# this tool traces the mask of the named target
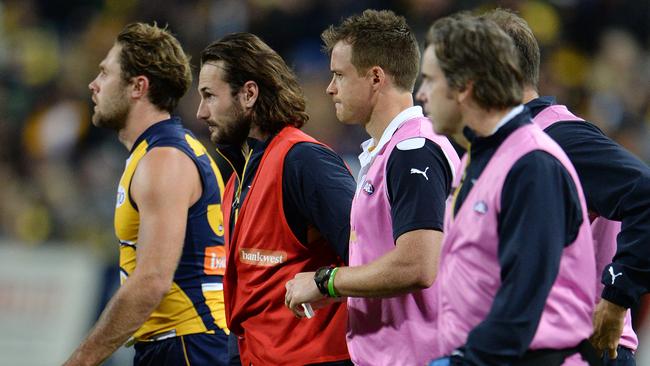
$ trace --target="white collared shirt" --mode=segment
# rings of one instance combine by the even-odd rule
[[[522,112],[524,108],[524,104],[521,104],[517,106],[512,108],[497,124],[493,130],[489,135],[490,136],[494,134],[504,125],[516,116]]]
[[[375,144],[375,140],[371,138],[365,141],[361,144],[362,152],[359,156],[360,168],[357,181],[357,189],[359,189],[365,180],[365,177],[376,156],[389,141],[400,126],[405,122],[414,118],[423,117],[422,107],[418,106],[412,106],[399,113],[390,123],[384,131],[378,143]]]

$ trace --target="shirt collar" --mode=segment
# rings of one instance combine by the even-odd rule
[[[521,104],[513,108],[500,120],[490,134],[491,135],[495,134],[499,129],[516,116],[521,113],[524,109],[524,105]]]
[[[526,103],[526,107],[530,110],[533,117],[534,117],[538,114],[543,110],[552,105],[556,104],[556,99],[551,96],[541,96]]]
[[[176,116],[172,116],[168,119],[162,120],[153,124],[143,131],[143,133],[137,138],[133,144],[129,153],[132,154],[141,142],[150,136],[158,132],[160,129],[165,128],[170,125],[176,125],[182,127],[181,121],[179,117]]]
[[[526,124],[532,123],[531,120],[530,111],[525,106],[521,113],[506,121],[494,134],[483,137],[477,136],[474,131],[466,127],[463,132],[471,145],[470,152],[471,150],[472,156],[482,153],[484,150],[498,147],[513,131]]]
[[[412,106],[402,111],[392,120],[384,131],[378,143],[374,144],[374,140],[372,137],[361,144],[362,152],[359,156],[359,160],[362,166],[368,165],[372,160],[383,148],[390,140],[399,127],[408,120],[419,117],[423,117],[422,107],[418,106]]]

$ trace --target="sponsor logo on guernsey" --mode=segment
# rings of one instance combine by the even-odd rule
[[[126,192],[124,188],[120,185],[118,188],[118,190],[116,200],[116,208],[119,208],[125,201],[126,196]]]
[[[416,168],[411,168],[410,170],[410,174],[421,174],[428,182],[428,177],[426,173],[429,168],[428,166],[427,166],[424,171],[420,170]]]
[[[221,245],[206,247],[205,251],[204,260],[204,270],[205,274],[210,275],[224,275],[226,266],[226,259],[225,248]]]
[[[368,195],[372,195],[373,194],[375,189],[371,182],[370,181],[366,181],[363,186],[363,191],[367,193]]]
[[[609,274],[611,275],[611,283],[613,286],[617,277],[623,275],[623,273],[622,272],[618,273],[615,274],[614,271],[613,266],[610,266],[608,270],[609,270]]]
[[[476,212],[480,214],[486,214],[488,210],[488,207],[485,201],[479,200],[481,201],[478,201],[474,204],[473,209]]]
[[[283,251],[273,251],[261,249],[251,248],[241,248],[239,252],[239,257],[241,262],[248,264],[268,267],[277,265],[282,263],[286,261],[287,257],[287,253]]]

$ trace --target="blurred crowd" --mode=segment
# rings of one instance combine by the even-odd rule
[[[320,33],[330,24],[367,8],[389,8],[405,16],[421,39],[433,20],[459,10],[479,11],[497,6],[515,9],[529,22],[542,46],[541,95],[551,94],[597,125],[606,133],[645,161],[650,162],[650,0],[471,1],[467,0],[328,0],[190,0],[182,1],[160,0],[155,2],[132,0],[0,0],[0,175],[2,182],[0,193],[0,238],[33,245],[44,243],[62,243],[92,247],[110,262],[117,256],[112,221],[116,186],[128,153],[117,141],[114,132],[94,128],[90,124],[92,109],[88,84],[98,72],[98,65],[123,26],[133,21],[155,22],[168,26],[177,36],[192,59],[196,77],[201,50],[211,42],[230,32],[249,31],[260,36],[279,52],[297,72],[308,100],[311,119],[305,129],[334,148],[354,167],[359,142],[366,138],[364,131],[337,123],[332,104],[325,92],[330,76],[327,56],[321,52]],[[195,118],[199,95],[194,86],[182,100],[177,112],[198,137],[207,140],[206,128]]]

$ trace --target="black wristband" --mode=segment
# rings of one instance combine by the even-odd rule
[[[321,267],[316,271],[314,276],[314,280],[320,292],[325,296],[329,296],[328,287],[328,282],[334,267]]]

